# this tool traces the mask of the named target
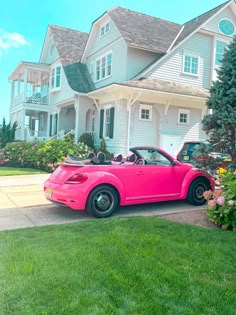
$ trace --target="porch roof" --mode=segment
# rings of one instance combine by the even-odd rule
[[[177,94],[181,95],[185,95],[203,98],[207,98],[209,95],[209,91],[206,89],[196,86],[192,85],[182,84],[171,81],[163,81],[155,79],[144,79],[142,80],[130,81],[118,83],[117,84],[125,86],[133,87],[138,88],[150,90],[163,92]]]
[[[35,71],[42,71],[49,72],[50,70],[50,65],[45,63],[31,62],[21,61],[18,65],[13,71],[8,78],[10,80],[17,80],[19,75],[22,75],[24,71],[25,68],[31,69]]]
[[[98,98],[102,97],[106,94],[113,93],[117,91],[119,95],[122,89],[124,92],[133,89],[142,92],[155,95],[162,95],[164,98],[164,95],[171,97],[172,96],[178,96],[178,98],[185,97],[195,99],[202,99],[206,100],[209,96],[209,90],[196,86],[184,84],[177,83],[172,81],[163,81],[155,79],[142,79],[144,80],[129,81],[117,83],[114,83],[110,85],[93,91],[88,93],[88,96],[92,98]]]

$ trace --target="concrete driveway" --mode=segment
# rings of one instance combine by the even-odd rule
[[[0,230],[6,230],[55,224],[60,224],[74,222],[91,219],[95,219],[87,214],[85,211],[72,211],[71,209],[54,205],[47,200],[45,198],[43,194],[43,183],[49,176],[49,174],[38,174],[40,175],[14,176],[4,176],[0,177]],[[159,216],[165,214],[174,213],[199,209],[199,207],[192,206],[183,201],[176,201],[172,202],[165,202],[132,206],[120,207],[112,217],[129,216]]]

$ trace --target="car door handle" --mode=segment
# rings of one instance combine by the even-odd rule
[[[136,175],[144,175],[143,171],[138,171],[137,170]]]

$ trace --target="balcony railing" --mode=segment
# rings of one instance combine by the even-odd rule
[[[47,95],[45,96],[43,96],[39,93],[37,93],[30,96],[27,96],[26,99],[26,103],[38,104],[42,105],[46,105],[48,103],[48,99]]]
[[[13,107],[23,103],[37,104],[40,105],[48,105],[48,95],[46,95],[42,96],[40,93],[36,93],[32,95],[30,95],[28,94],[25,98],[23,94],[24,93],[21,93],[13,98],[12,105]]]

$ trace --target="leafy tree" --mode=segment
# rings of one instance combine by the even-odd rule
[[[7,143],[13,142],[15,139],[15,133],[17,126],[17,122],[14,122],[13,126],[12,124],[12,127],[10,123],[6,124],[5,118],[3,118],[3,122],[0,128],[0,148],[4,148],[5,147]]]
[[[234,37],[232,42],[226,47],[222,60],[222,65],[219,70],[217,70],[218,77],[216,81],[214,81],[210,89],[210,96],[207,102],[207,107],[212,110],[212,114],[206,115],[203,120],[203,130],[205,130],[209,136],[209,140],[214,144],[218,144],[218,147],[231,155],[233,164],[236,164],[236,37]]]

